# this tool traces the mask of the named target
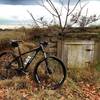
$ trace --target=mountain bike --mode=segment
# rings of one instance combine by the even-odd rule
[[[29,66],[35,58],[39,51],[40,52],[43,54],[43,58],[39,61],[38,62],[34,68],[34,70],[32,72],[32,76],[33,78],[36,82],[37,83],[43,86],[53,89],[55,89],[59,87],[63,84],[66,77],[66,69],[64,64],[61,60],[56,57],[52,56],[48,56],[48,55],[45,51],[46,46],[47,48],[48,43],[47,41],[43,41],[38,44],[40,45],[35,48],[24,53],[21,53],[20,47],[19,46],[19,42],[23,42],[21,41],[15,40],[11,40],[10,43],[11,46],[15,48],[16,46],[18,49],[18,54],[15,53],[17,52],[8,51],[4,51],[0,53],[0,77],[3,79],[7,79],[12,78],[12,74],[16,75],[15,74],[15,73],[18,74],[23,73],[23,74],[27,73],[27,70]],[[30,52],[32,53],[31,56],[27,56],[23,61],[22,57],[24,55],[30,53]]]

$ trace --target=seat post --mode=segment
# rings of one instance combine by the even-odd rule
[[[18,52],[20,57],[19,58],[21,66],[19,66],[23,68],[24,67],[23,62],[21,55],[21,53],[19,45],[18,46]]]

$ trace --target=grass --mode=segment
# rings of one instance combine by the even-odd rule
[[[25,37],[25,33],[21,31],[18,31],[13,30],[9,31],[0,31],[0,40],[11,39],[19,38],[24,37]]]
[[[2,90],[4,94],[2,95],[5,97],[2,97],[3,99],[4,100],[4,99],[9,100],[52,100],[50,99],[57,100],[67,100],[65,99],[72,100],[82,100],[84,97],[84,95],[80,88],[80,87],[77,86],[75,82],[74,82],[69,78],[67,78],[67,79],[61,88],[60,88],[56,90],[52,90],[41,88],[36,86],[35,83],[30,80],[27,76],[22,76],[24,77],[16,77],[11,80],[8,80],[0,81],[0,91]],[[0,96],[1,98],[1,94]]]
[[[96,70],[96,67],[92,68],[88,68],[90,67],[86,68],[70,68],[72,69],[69,68],[68,72],[68,76],[71,78],[76,82],[84,81],[87,82],[94,83],[98,82],[99,79],[100,81],[100,76],[99,78],[100,72]]]
[[[80,73],[78,69],[76,70],[75,69],[74,73],[72,73],[73,71],[72,68],[70,74],[74,74],[69,78],[68,76],[64,83],[60,88],[56,90],[52,90],[42,87],[38,87],[38,85],[33,81],[35,80],[31,80],[32,78],[31,79],[29,75],[27,75],[20,77],[16,77],[16,75],[13,79],[3,80],[0,81],[0,93],[3,93],[1,94],[0,95],[0,99],[3,100],[53,100],[51,99],[56,100],[86,100],[86,97],[84,93],[83,92],[83,91],[78,85],[79,78],[82,78],[82,72]],[[77,83],[73,78],[74,75],[75,77],[76,79],[77,77]],[[86,78],[88,74],[87,75],[83,77],[86,79]],[[84,73],[83,71],[84,75],[86,74],[86,72]],[[98,91],[99,89],[99,85],[98,86]],[[75,71],[76,71],[76,73],[75,75]],[[92,82],[91,79],[90,81]],[[83,80],[85,81],[87,80]],[[98,83],[99,84],[99,80]]]
[[[20,99],[24,96],[22,96],[23,94],[21,92],[22,89],[24,93],[26,91],[31,92],[32,90],[32,86],[31,82],[28,78],[24,76],[25,77],[14,77],[12,80],[8,79],[10,80],[6,80],[0,81],[0,92],[2,90],[3,91],[4,89],[4,93],[5,95],[3,99],[4,100],[4,99],[9,100],[22,100]]]
[[[82,91],[78,85],[77,87],[77,85],[71,78],[67,78],[67,79],[64,83],[62,87],[56,90],[53,90],[45,89],[42,87],[38,87],[38,85],[36,85],[36,83],[32,80],[31,80],[30,76],[26,75],[27,76],[18,77],[14,77],[14,78],[10,80],[11,79],[7,80],[1,80],[0,83],[0,91],[2,91],[2,96],[0,93],[0,98],[2,98],[2,100],[48,100],[46,99],[51,100],[51,99],[56,100],[62,100],[60,99],[64,100],[68,99],[69,100],[81,100],[85,97]],[[32,44],[32,46],[29,44],[25,42],[23,45],[20,45],[21,51],[25,52],[26,51],[34,47]],[[32,67],[33,69],[33,65],[32,63]],[[39,55],[38,57],[40,57]]]
[[[99,88],[100,84],[99,85],[100,81],[100,65],[98,65],[96,66],[96,70],[94,69],[95,70],[88,68],[90,69],[69,69],[68,72],[68,77],[70,78],[67,78],[62,87],[57,90],[52,90],[44,89],[42,86],[41,88],[36,85],[29,77],[30,76],[16,77],[15,77],[11,80],[4,80],[0,81],[0,91],[4,91],[2,92],[4,93],[0,94],[0,99],[3,100],[52,100],[50,99],[57,100],[84,100],[85,96],[83,92],[77,84],[78,82],[83,81],[92,83],[93,81]],[[9,38],[10,39],[20,38],[26,35],[24,33],[23,31],[14,31],[10,30],[12,31],[5,31],[0,32],[0,40],[7,39]],[[20,45],[21,51],[22,52],[28,51],[29,50],[36,46],[32,43],[30,43],[24,42],[24,43]],[[1,96],[3,96],[3,99],[1,99]],[[33,65],[32,63],[32,67],[33,69]],[[15,50],[17,50],[16,48]],[[36,59],[37,61],[37,58]]]
[[[99,62],[96,66],[96,69],[99,73],[100,71],[100,64]]]
[[[40,35],[43,35],[45,32],[45,36],[47,34],[52,34],[50,33],[54,34],[54,33],[58,34],[59,32],[59,27],[51,26],[53,27],[48,27],[48,29],[46,28],[39,28],[25,29],[21,28],[23,29],[19,29],[7,30],[0,30],[0,40],[7,39],[11,39],[25,37],[26,35],[29,36],[29,35],[35,37],[33,36],[37,36],[37,38],[40,38]],[[84,33],[100,33],[100,27],[96,28],[97,27],[92,28],[94,27],[88,27],[84,29],[86,30],[84,31],[83,32]],[[74,33],[83,33],[81,32],[83,31],[79,28],[74,28],[76,27],[72,28],[69,28],[65,30],[65,33],[71,33],[69,32]]]

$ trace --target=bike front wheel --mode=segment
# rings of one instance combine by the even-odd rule
[[[60,87],[63,83],[66,77],[66,69],[62,61],[55,57],[48,57],[39,62],[38,63],[35,68],[34,71],[33,75],[34,73],[34,78],[36,82],[42,86],[52,89],[56,89]]]

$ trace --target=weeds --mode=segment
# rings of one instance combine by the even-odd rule
[[[76,82],[78,82],[83,81],[93,83],[91,82],[96,83],[96,80],[97,82],[100,78],[99,79],[100,72],[99,72],[94,68],[96,67],[92,68],[72,68],[68,70],[68,76],[71,78]]]

